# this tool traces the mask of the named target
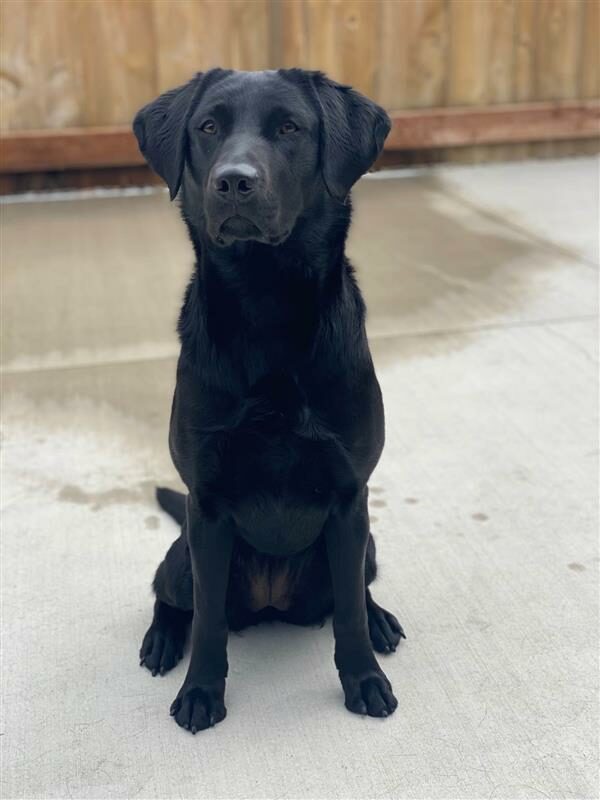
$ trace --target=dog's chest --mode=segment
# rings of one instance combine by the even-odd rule
[[[320,533],[331,508],[337,497],[354,485],[355,479],[343,447],[332,427],[310,403],[293,376],[280,373],[260,380],[231,413],[229,425],[224,425],[220,432],[204,440],[202,460],[213,465],[206,489],[217,503],[232,516],[249,542],[260,551],[278,555],[288,555],[308,547]]]
[[[310,396],[303,389],[293,375],[281,372],[272,373],[258,381],[241,401],[232,416],[232,422],[226,431],[221,465],[229,476],[240,475],[244,486],[251,487],[258,481],[264,489],[270,488],[279,493],[286,488],[301,495],[322,496],[335,489],[336,479],[341,461],[345,462],[341,443],[330,419],[310,401]]]

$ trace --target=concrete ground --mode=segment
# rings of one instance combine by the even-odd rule
[[[355,192],[355,220],[350,247],[368,303],[370,336],[387,412],[387,446],[371,485],[371,512],[381,565],[374,596],[399,616],[409,637],[397,653],[382,659],[401,703],[396,714],[386,721],[358,718],[345,711],[332,659],[332,630],[266,625],[231,637],[226,722],[194,738],[176,726],[167,712],[186,671],[185,659],[168,677],[154,678],[138,666],[137,651],[151,614],[150,582],[157,563],[178,531],[152,501],[155,483],[177,484],[165,442],[176,357],[174,325],[192,254],[177,213],[164,194],[3,204],[2,208],[4,437],[2,494],[4,706],[2,742],[4,798],[597,798],[597,459],[598,161],[580,160],[440,169],[400,179],[379,176],[361,181]]]

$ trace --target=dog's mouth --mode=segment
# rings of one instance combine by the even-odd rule
[[[243,240],[261,238],[262,234],[260,230],[253,221],[247,218],[239,215],[235,215],[226,219],[222,224],[220,228],[219,235],[230,238],[234,238]]]
[[[250,240],[255,240],[273,245],[279,244],[286,239],[290,232],[286,230],[279,234],[273,235],[262,231],[251,219],[236,214],[224,220],[219,229],[216,239],[217,244],[224,246],[230,245],[235,240],[243,241]]]

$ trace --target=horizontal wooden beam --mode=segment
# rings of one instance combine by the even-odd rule
[[[553,103],[549,102],[477,107],[453,107],[394,112],[390,113],[393,124],[385,145],[386,150],[428,149],[487,144],[500,144],[541,141],[585,139],[600,137],[600,100]]]
[[[453,107],[391,112],[393,125],[385,145],[386,151],[418,150],[475,145],[594,138],[600,136],[600,100],[553,103],[549,102],[483,107]],[[130,128],[124,126],[5,132],[0,135],[0,174],[135,166],[145,163]]]
[[[75,170],[102,167],[126,167],[144,164],[145,160],[139,151],[136,139],[128,126],[108,127],[73,128],[52,130],[35,130],[8,132],[0,133],[0,173],[11,173],[34,172],[50,170]]]

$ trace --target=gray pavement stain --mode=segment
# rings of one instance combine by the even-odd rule
[[[104,365],[128,352],[133,362],[161,356],[165,343],[162,337],[171,333],[180,301],[174,299],[190,270],[192,251],[186,243],[184,231],[160,196],[122,199],[100,204],[89,201],[67,201],[45,212],[42,202],[10,207],[4,225],[9,242],[19,238],[32,215],[52,232],[76,215],[82,223],[61,246],[61,239],[53,238],[56,267],[61,273],[59,283],[54,270],[39,271],[39,254],[34,246],[19,249],[22,264],[5,267],[17,301],[27,286],[21,286],[19,274],[32,268],[41,287],[36,297],[12,304],[22,313],[24,308],[37,322],[25,336],[11,308],[6,310],[3,356],[8,365],[32,357],[32,370],[36,361],[52,354],[51,363],[85,365],[85,354],[105,353]],[[431,176],[416,179],[362,182],[354,192],[355,211],[349,242],[349,252],[366,299],[373,338],[403,333],[403,320],[416,318],[429,308],[442,328],[459,326],[461,308],[467,303],[471,325],[525,303],[535,271],[553,269],[548,246],[530,239],[477,209],[467,209],[453,198],[442,178]],[[170,236],[176,236],[179,253],[173,273],[161,270],[157,261],[163,257],[161,225],[156,224],[156,248],[144,246],[132,274],[111,268],[112,263],[136,252],[138,227],[142,220],[164,220]],[[146,316],[162,336],[146,343],[138,316],[131,314],[133,292],[150,267],[154,278],[145,306]],[[73,285],[80,298],[78,309],[57,328],[52,293],[66,282]],[[465,346],[469,337],[450,340],[444,334],[427,336],[426,350],[445,350]],[[86,246],[87,237],[100,231],[116,243],[112,251],[92,254]],[[394,348],[394,358],[414,357],[423,351],[418,341]],[[102,287],[96,285],[99,268],[103,274]],[[110,308],[110,319],[101,310]],[[535,251],[544,258],[532,258]]]
[[[134,488],[128,488],[116,487],[112,489],[100,492],[87,492],[77,485],[67,484],[62,487],[56,496],[59,501],[84,505],[89,505],[90,509],[95,512],[112,505],[139,503],[146,503],[153,494],[155,483],[150,481],[143,481]],[[147,523],[146,527],[151,527]]]
[[[354,219],[350,240],[351,256],[358,266],[360,281],[365,291],[368,304],[376,306],[379,314],[388,312],[395,316],[411,315],[438,301],[442,295],[453,293],[461,295],[495,279],[498,273],[521,259],[529,259],[534,250],[547,255],[549,247],[530,240],[501,223],[491,220],[478,209],[466,210],[448,195],[444,181],[437,176],[422,177],[416,182],[385,181],[380,185],[362,185],[356,194]],[[509,270],[501,294],[492,298],[503,307],[509,307],[520,300],[521,290],[526,289],[530,276],[524,270]],[[543,259],[538,268],[547,269],[547,259]],[[520,291],[505,292],[509,286]]]

